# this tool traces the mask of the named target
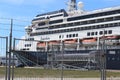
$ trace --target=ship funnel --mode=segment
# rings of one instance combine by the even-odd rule
[[[68,3],[68,11],[70,12],[76,10],[77,10],[76,1],[77,0],[70,0]]]

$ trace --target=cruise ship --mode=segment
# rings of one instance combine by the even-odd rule
[[[40,66],[51,65],[55,67],[59,67],[62,61],[64,66],[68,67],[77,68],[85,68],[88,64],[93,66],[90,67],[93,68],[95,67],[93,65],[96,65],[96,69],[100,67],[102,62],[102,60],[104,60],[107,69],[120,69],[120,6],[101,9],[90,11],[85,11],[83,8],[83,2],[78,2],[77,4],[76,0],[71,0],[67,3],[68,7],[68,10],[62,9],[55,11],[39,14],[33,19],[31,25],[26,27],[25,26],[26,34],[22,39],[16,39],[16,41],[19,40],[14,52],[15,54],[22,63],[27,66],[31,66],[40,65]]]

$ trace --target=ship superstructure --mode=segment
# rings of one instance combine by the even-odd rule
[[[31,43],[29,42],[25,42],[23,45],[23,41],[20,41],[18,45],[20,45],[22,46],[19,46],[19,50],[25,51],[48,52],[53,50],[53,45],[59,45],[64,43],[64,50],[69,51],[71,51],[71,56],[74,56],[75,50],[78,54],[78,52],[85,52],[89,53],[89,51],[102,49],[103,48],[99,45],[102,45],[104,41],[105,48],[106,50],[108,55],[107,60],[109,65],[110,65],[109,61],[110,59],[112,64],[115,62],[117,65],[120,64],[120,20],[120,7],[114,7],[96,10],[88,12],[83,10],[83,3],[81,2],[78,3],[78,8],[80,9],[77,9],[76,4],[76,0],[71,0],[68,4],[68,11],[62,9],[55,11],[42,14],[38,14],[32,21],[32,24],[29,26],[25,28],[27,33],[25,37],[23,38],[26,40],[32,41],[34,40],[36,41]],[[54,47],[54,50],[60,50],[62,49],[61,46],[56,46],[58,47]],[[120,69],[120,66],[118,66],[117,69]]]

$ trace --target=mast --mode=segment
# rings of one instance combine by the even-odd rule
[[[70,0],[68,3],[68,11],[70,12],[76,10],[77,10],[76,1],[77,0]]]

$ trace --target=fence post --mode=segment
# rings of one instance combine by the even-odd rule
[[[6,66],[5,64],[6,69],[5,72],[6,70],[5,75],[5,80],[7,80],[8,74],[8,70],[7,72],[8,66],[8,56],[7,58],[8,52],[8,37],[6,37]]]
[[[61,44],[62,47],[61,52],[62,56],[61,65],[61,80],[63,80],[63,63],[64,51],[64,42],[62,40],[62,46]]]
[[[13,46],[13,50],[12,51],[13,55],[12,59],[13,57],[12,64],[12,80],[14,80],[14,65],[15,61],[14,63],[15,58],[14,60],[15,57],[14,57],[15,45],[15,41],[16,39],[14,37]]]
[[[12,46],[12,33],[13,23],[13,19],[11,19],[11,25],[9,38],[9,55],[8,68],[8,80],[10,80],[11,76],[11,58]]]

